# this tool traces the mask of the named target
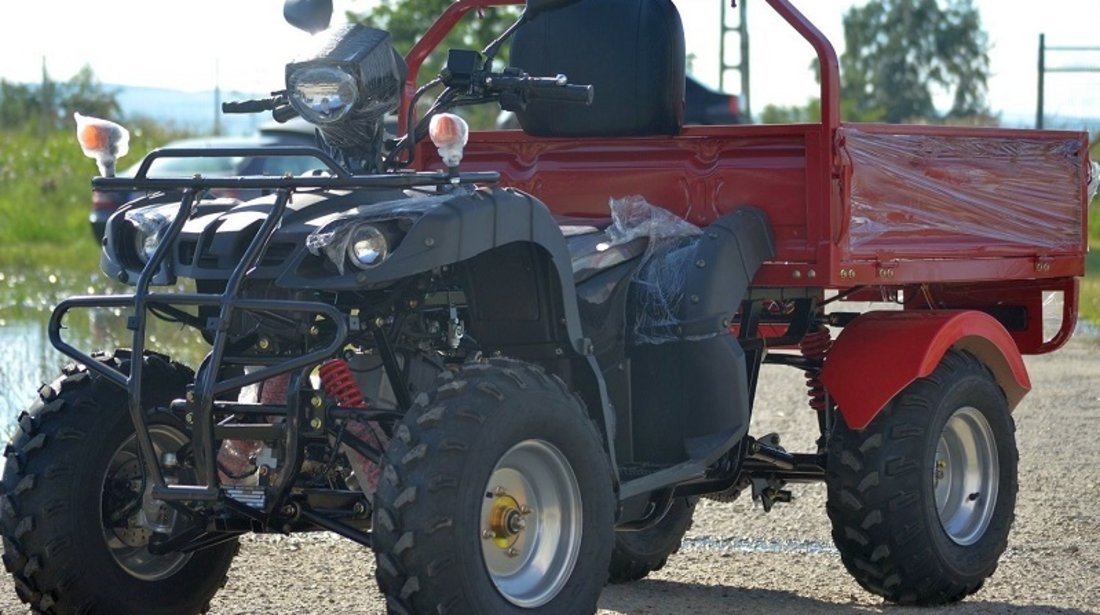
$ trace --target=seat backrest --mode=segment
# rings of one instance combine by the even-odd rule
[[[566,75],[571,83],[594,86],[594,100],[590,106],[542,100],[531,101],[526,110],[517,113],[520,124],[527,133],[537,136],[561,137],[633,136],[678,134],[683,123],[685,76],[685,49],[683,29],[679,14],[671,0],[583,0],[563,7],[542,12],[518,29],[513,37],[510,63],[533,76]]]

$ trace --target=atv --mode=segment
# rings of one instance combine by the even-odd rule
[[[5,562],[21,598],[41,613],[197,613],[209,607],[246,533],[332,532],[374,551],[378,585],[391,613],[592,613],[605,582],[635,581],[664,565],[690,526],[698,497],[727,501],[748,493],[767,510],[791,499],[792,483],[825,481],[834,540],[844,563],[862,587],[895,603],[950,604],[979,590],[1006,547],[1017,492],[1017,456],[1011,412],[1031,386],[1020,354],[1056,350],[1073,330],[1091,169],[1081,133],[847,124],[839,122],[837,59],[828,41],[786,0],[767,3],[816,49],[821,66],[822,122],[783,126],[683,126],[684,30],[670,0],[457,0],[403,59],[383,31],[355,24],[332,32],[314,55],[287,65],[285,88],[266,99],[225,104],[225,112],[270,112],[279,120],[299,115],[318,128],[317,148],[265,148],[262,155],[313,156],[317,172],[288,177],[156,177],[149,167],[163,157],[255,156],[253,149],[154,150],[131,178],[112,175],[126,132],[111,122],[78,117],[81,145],[101,166],[93,188],[144,193],[108,221],[100,265],[108,277],[133,286],[132,294],[71,297],[57,305],[48,325],[53,347],[75,360],[23,415],[7,452],[0,513]],[[761,365],[784,365],[804,374],[820,436],[814,451],[788,452],[775,435],[748,435]],[[483,51],[451,50],[440,75],[417,88],[419,66],[464,13],[500,4],[524,4],[518,20]],[[95,307],[124,310],[132,347],[88,354],[64,340],[66,314]],[[145,334],[152,317],[199,331],[210,349],[199,365],[186,366],[150,348]],[[492,102],[516,114],[523,131],[471,132],[452,109]],[[288,0],[284,14],[304,29],[324,29],[331,7],[321,0]],[[1043,335],[1044,292],[1064,295],[1061,327],[1052,339]],[[267,195],[245,202],[208,195],[220,188],[263,190]],[[402,138],[387,139],[383,119],[398,108]],[[838,310],[872,300],[901,305],[869,312]],[[494,61],[507,43],[509,65]]]

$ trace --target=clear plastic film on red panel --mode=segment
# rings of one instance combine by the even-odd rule
[[[1085,188],[1091,173],[1081,138],[1046,133],[1033,135],[950,135],[913,127],[898,127],[898,131],[866,130],[848,127],[841,130],[842,153],[850,166],[848,246],[850,254],[871,256],[885,252],[898,256],[943,257],[971,257],[1023,249],[1052,253],[1070,253],[1080,251]]]

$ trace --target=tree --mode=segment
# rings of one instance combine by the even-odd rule
[[[99,82],[90,66],[84,65],[74,76],[68,80],[61,89],[60,107],[63,121],[68,121],[72,116],[73,112],[78,111],[85,115],[100,117],[119,117],[121,110],[116,98],[117,90],[109,90]]]
[[[842,95],[849,120],[899,122],[921,119],[941,119],[933,103],[933,86],[953,91],[953,104],[947,116],[954,118],[989,114],[985,96],[989,71],[988,38],[982,27],[979,13],[970,0],[872,0],[863,6],[851,8],[844,16],[845,51],[841,58]]]
[[[66,126],[72,122],[72,113],[77,110],[86,115],[117,118],[122,112],[116,98],[117,91],[108,89],[100,83],[89,66],[84,66],[80,71],[65,83],[59,83],[51,79],[44,66],[41,83],[34,85],[21,84],[0,80],[0,128],[20,128],[38,122],[44,131]]]
[[[348,20],[388,31],[395,46],[401,54],[406,54],[435,21],[454,0],[382,0],[381,5],[368,13],[348,13]],[[502,34],[519,17],[515,7],[495,7],[470,13],[458,24],[425,62],[418,76],[421,84],[435,77],[445,61],[446,51],[451,48],[482,49]],[[499,59],[506,61],[508,51],[507,44],[498,55]]]

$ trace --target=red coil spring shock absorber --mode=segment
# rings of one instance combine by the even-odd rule
[[[831,335],[829,329],[823,324],[817,322],[812,325],[810,330],[804,337],[799,345],[802,356],[815,363],[820,363],[828,353],[832,343]],[[814,369],[806,372],[806,383],[808,388],[809,406],[820,413],[826,410],[826,391],[820,380],[820,369]]]
[[[319,371],[322,388],[343,407],[366,409],[368,405],[354,376],[346,360],[333,359],[322,365]],[[346,453],[361,487],[369,498],[377,487],[380,471],[378,465],[353,450],[347,450]],[[356,420],[348,420],[345,429],[359,439],[380,451],[384,449],[386,438],[385,434],[373,424]]]
[[[321,366],[319,370],[322,388],[343,407],[359,407],[366,408],[367,404],[357,383],[347,361],[340,359],[332,359]]]

